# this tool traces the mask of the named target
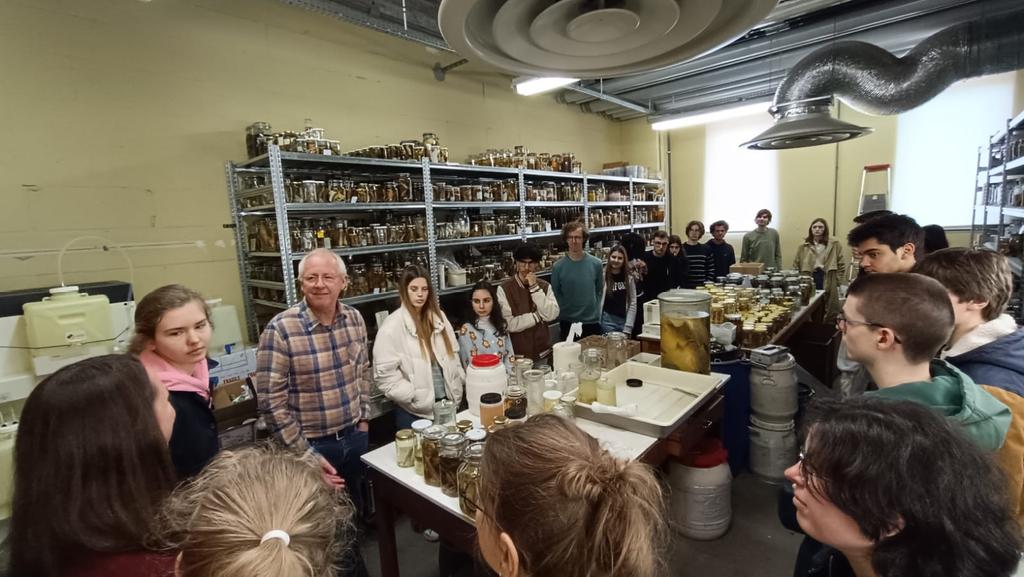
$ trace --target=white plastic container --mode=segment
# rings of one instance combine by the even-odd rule
[[[51,296],[37,302],[24,303],[23,307],[26,333],[33,356],[52,354],[51,348],[69,345],[76,346],[113,339],[113,333],[109,299],[104,295],[90,295],[78,292],[77,285],[50,289]]]
[[[467,371],[465,385],[465,392],[469,411],[474,417],[479,417],[479,406],[481,394],[494,393],[504,394],[508,381],[507,371],[499,356],[492,354],[481,354],[473,357]]]
[[[562,341],[555,343],[552,348],[553,369],[557,375],[565,371],[568,371],[571,364],[580,362],[581,344],[577,342],[571,342],[569,343]]]
[[[752,415],[750,430],[750,468],[752,472],[768,480],[777,481],[784,479],[784,471],[797,461],[797,439],[794,429],[794,422],[778,423],[763,420]]]
[[[698,456],[690,466],[672,462],[669,476],[672,493],[671,507],[674,528],[681,534],[691,539],[708,540],[719,538],[728,531],[731,521],[731,482],[732,478],[725,451],[719,447],[716,452]]]
[[[239,346],[243,345],[243,341],[239,319],[236,309],[233,305],[224,305],[222,299],[207,299],[206,303],[210,308],[211,320],[214,327],[208,348],[213,354],[226,353],[225,345]]]
[[[751,388],[751,410],[760,420],[775,423],[786,423],[792,421],[798,410],[798,388],[795,368],[796,364],[792,356],[788,354],[785,359],[767,367],[751,364],[750,384]]]

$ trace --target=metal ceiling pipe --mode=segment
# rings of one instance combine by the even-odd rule
[[[878,115],[892,115],[910,110],[930,100],[958,80],[1024,68],[1024,8],[1010,13],[987,15],[977,20],[949,27],[930,36],[901,58],[871,44],[853,41],[841,42],[816,50],[795,65],[777,90],[771,110],[777,124],[743,146],[754,149],[777,149],[819,145],[861,136],[871,131],[845,123],[841,126],[827,115],[834,96],[859,110]]]

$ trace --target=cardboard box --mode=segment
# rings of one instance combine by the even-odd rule
[[[221,431],[218,436],[220,441],[221,449],[230,449],[240,447],[254,443],[256,440],[256,435],[255,420]]]
[[[764,268],[764,264],[759,262],[742,262],[731,265],[730,270],[731,273],[736,273],[754,275],[759,275],[763,273]]]
[[[210,370],[210,376],[214,383],[215,389],[225,383],[236,381],[241,381],[254,376],[256,369],[256,347],[250,346],[228,354],[211,357],[213,361],[217,362],[218,366]]]
[[[213,391],[213,398],[214,414],[217,425],[219,431],[224,431],[242,424],[245,420],[257,417],[258,407],[250,379],[236,380],[229,383],[223,383]],[[244,388],[250,389],[251,397],[243,401],[235,402],[235,400],[245,395]]]

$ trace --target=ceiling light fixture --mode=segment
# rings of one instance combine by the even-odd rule
[[[752,103],[748,103],[738,106],[732,106],[708,112],[673,117],[652,123],[651,128],[656,131],[670,130],[706,124],[713,122],[744,117],[768,112],[769,100]]]
[[[512,86],[519,95],[529,96],[549,91],[575,83],[580,80],[575,78],[555,77],[518,77],[512,80]]]

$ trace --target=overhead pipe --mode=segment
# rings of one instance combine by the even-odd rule
[[[987,15],[977,20],[949,27],[928,37],[900,58],[874,45],[855,41],[840,42],[814,51],[795,65],[777,89],[770,112],[776,120],[775,125],[742,146],[753,149],[784,149],[819,145],[851,139],[870,133],[871,129],[833,119],[829,113],[834,97],[861,111],[878,115],[894,115],[910,110],[932,99],[956,81],[1024,68],[1024,8],[1013,12]]]

